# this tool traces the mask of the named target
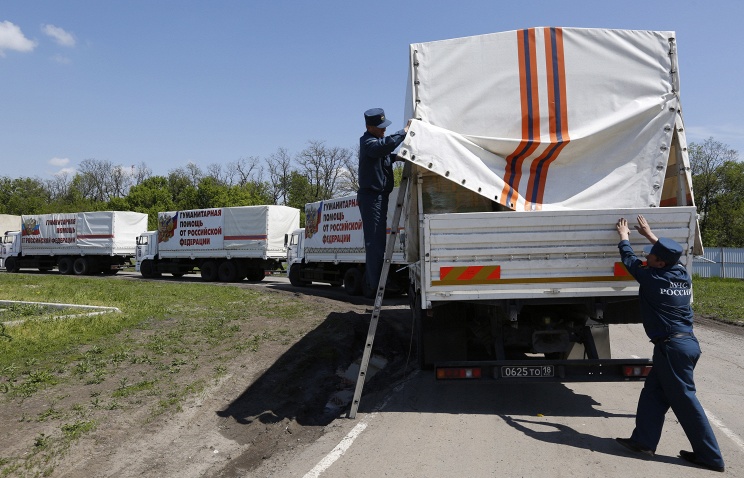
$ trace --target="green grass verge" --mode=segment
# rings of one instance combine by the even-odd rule
[[[744,280],[737,279],[703,278],[695,276],[693,280],[693,291],[694,295],[693,308],[696,313],[702,316],[744,325]]]
[[[53,310],[32,305],[0,307],[0,322],[18,322],[14,325],[0,326],[0,406],[11,407],[37,395],[47,407],[20,417],[18,423],[41,422],[56,427],[54,433],[41,434],[29,442],[29,448],[20,455],[9,456],[0,450],[0,476],[45,476],[52,472],[54,464],[73,442],[106,422],[110,415],[140,408],[146,404],[150,419],[180,410],[185,400],[201,392],[226,373],[236,357],[254,352],[267,343],[287,344],[308,331],[308,321],[298,324],[297,318],[318,315],[317,325],[324,317],[323,311],[308,311],[301,300],[254,290],[216,284],[151,282],[89,277],[0,273],[0,300],[12,300],[117,307],[122,312],[88,316],[70,316],[83,311],[73,309]]]

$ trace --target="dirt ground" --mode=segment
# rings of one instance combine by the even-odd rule
[[[152,419],[152,401],[163,397],[145,397],[139,406],[110,411],[93,432],[85,433],[63,452],[51,457],[31,470],[18,470],[18,476],[48,476],[69,478],[178,476],[182,478],[250,476],[250,472],[275,456],[305,446],[324,434],[325,427],[348,411],[357,376],[353,363],[361,358],[372,309],[372,301],[358,300],[356,304],[287,289],[273,292],[302,298],[309,308],[326,311],[324,321],[293,343],[270,342],[249,354],[241,354],[225,368],[229,371],[216,381],[207,377],[211,372],[210,367],[200,367],[196,374],[204,374],[211,384],[195,396],[189,397],[178,412],[165,413]],[[365,385],[360,411],[371,410],[386,390],[404,377],[404,369],[412,370],[416,359],[409,355],[411,328],[407,299],[403,296],[392,306],[385,304],[378,327],[373,351],[377,362],[385,365]],[[55,386],[54,397],[40,392],[17,407],[0,407],[0,421],[3,425],[4,456],[13,455],[15,446],[18,453],[40,437],[49,436],[49,423],[29,418],[64,409],[76,400],[90,401],[90,386],[66,384],[63,390]],[[248,284],[239,287],[262,287]]]

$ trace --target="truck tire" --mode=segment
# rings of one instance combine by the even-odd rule
[[[265,277],[265,272],[262,268],[248,268],[247,273],[247,280],[253,282],[258,282],[262,281]]]
[[[89,275],[92,269],[91,265],[89,261],[86,257],[79,257],[74,260],[73,266],[73,270],[75,275]]]
[[[7,272],[12,273],[16,273],[20,271],[20,264],[18,260],[14,257],[8,257],[5,261],[5,267]]]
[[[296,287],[303,287],[309,284],[308,282],[300,278],[301,268],[301,264],[293,264],[290,268],[288,275],[289,280],[290,284]]]
[[[201,276],[204,281],[213,282],[218,279],[218,266],[216,262],[210,260],[202,263],[200,267],[200,272]]]
[[[358,296],[362,294],[363,282],[364,278],[359,268],[354,267],[347,270],[344,276],[344,288],[348,295],[353,296]]]
[[[235,263],[231,260],[227,260],[220,263],[218,267],[218,277],[219,281],[224,282],[236,282],[238,275],[238,269]]]
[[[144,260],[140,266],[140,271],[141,275],[145,278],[150,278],[154,277],[154,265],[152,261],[150,260]]]
[[[73,259],[70,257],[64,256],[58,259],[58,269],[60,274],[67,275],[73,274],[74,271],[73,266]]]

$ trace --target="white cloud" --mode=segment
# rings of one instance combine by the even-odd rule
[[[27,39],[18,26],[8,21],[0,22],[0,57],[5,57],[5,50],[10,50],[22,52],[30,52],[37,46],[37,42]]]
[[[45,34],[54,39],[56,43],[62,46],[71,47],[75,47],[76,41],[73,35],[61,28],[53,25],[48,24],[42,26],[42,30]]]
[[[66,166],[70,163],[70,159],[68,158],[64,158],[54,157],[48,161],[48,164],[55,167],[62,167]]]
[[[74,167],[69,167],[71,168],[63,168],[53,174],[56,176],[63,176],[61,175],[73,176],[75,175],[77,171]]]

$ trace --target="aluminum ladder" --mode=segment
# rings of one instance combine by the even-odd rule
[[[374,306],[367,335],[363,357],[361,362],[352,403],[347,418],[355,418],[359,405],[372,351],[374,339],[380,315],[385,288],[391,265],[394,248],[398,235],[400,221],[410,179],[411,169],[411,162],[405,161],[392,221],[390,234],[387,239],[383,265],[375,297]]]

